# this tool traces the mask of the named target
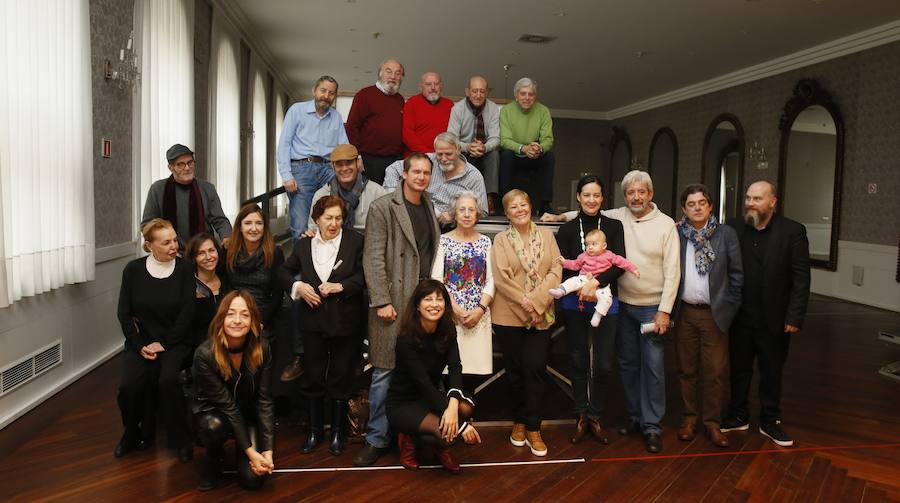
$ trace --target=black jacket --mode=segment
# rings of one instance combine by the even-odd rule
[[[556,235],[557,244],[563,257],[567,259],[574,259],[583,251],[581,233],[582,226],[585,235],[598,226],[588,222],[593,220],[589,217],[585,218],[586,225],[580,226],[581,211],[576,218],[560,226]],[[623,227],[620,221],[612,218],[600,216],[599,216],[599,228],[606,235],[608,248],[611,252],[626,258]],[[625,271],[613,265],[611,268],[597,276],[601,286],[610,285],[613,295],[617,297],[617,280]],[[562,279],[565,280],[578,274],[578,272],[564,269]]]
[[[772,334],[784,334],[784,325],[788,324],[801,328],[805,317],[810,291],[810,275],[809,246],[805,227],[798,222],[775,214],[769,224],[770,234],[763,267],[763,295],[762,302],[764,313],[755,313],[765,317],[766,326]],[[739,241],[743,239],[747,226],[743,219],[736,218],[727,223],[736,230]],[[743,257],[744,267],[747,271],[747,257]],[[742,296],[746,300],[747,296],[745,291]]]
[[[226,381],[218,372],[212,348],[212,340],[207,340],[195,350],[192,370],[195,395],[193,409],[195,414],[217,410],[224,414],[230,421],[238,449],[244,450],[252,445],[250,440],[248,426],[252,425],[257,428],[257,452],[263,452],[274,448],[273,436],[274,426],[273,405],[270,394],[270,379],[272,360],[271,351],[267,341],[262,339],[263,362],[252,374],[246,364],[248,358],[245,356],[240,369],[232,369],[232,377]]]
[[[471,402],[462,392],[462,369],[456,337],[452,337],[445,351],[440,351],[431,340],[426,340],[424,347],[419,347],[411,337],[401,335],[397,337],[396,350],[396,364],[391,376],[390,384],[386,399],[386,406],[393,407],[406,403],[425,400],[433,411],[441,413],[448,407],[450,397]],[[444,367],[448,369],[447,394],[439,390]]]
[[[347,336],[358,333],[364,325],[366,313],[363,294],[365,283],[362,261],[364,240],[360,234],[352,230],[343,230],[336,260],[327,282],[339,283],[344,287],[341,293],[324,297],[322,303],[316,308],[312,308],[302,299],[295,300],[301,311],[301,330],[322,332],[327,336]],[[312,238],[303,238],[296,243],[292,254],[279,269],[278,276],[281,288],[290,293],[294,282],[298,279],[311,285],[316,291],[323,282],[318,276],[313,263],[311,246]]]

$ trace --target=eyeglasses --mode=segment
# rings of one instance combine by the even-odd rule
[[[189,168],[193,169],[195,166],[195,162],[196,161],[192,160],[191,161],[183,162],[178,162],[174,164],[175,167],[180,170],[185,170],[183,169]]]

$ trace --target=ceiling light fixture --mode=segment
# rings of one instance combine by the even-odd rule
[[[521,34],[517,41],[526,43],[539,44],[545,44],[551,42],[557,38],[556,36],[551,36],[532,34]]]

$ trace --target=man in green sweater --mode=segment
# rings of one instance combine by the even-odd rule
[[[555,157],[552,151],[553,143],[552,118],[548,108],[537,101],[537,85],[532,79],[525,77],[518,80],[514,87],[515,103],[508,104],[500,110],[500,156],[499,187],[501,197],[511,189],[518,188],[526,191],[534,203],[533,208],[536,213],[549,212],[553,196],[553,184]]]

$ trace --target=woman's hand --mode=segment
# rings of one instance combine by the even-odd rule
[[[535,307],[531,299],[524,295],[521,303],[521,307],[528,313],[534,314],[536,311]]]
[[[144,359],[152,361],[156,359],[157,357],[156,353],[149,350],[149,345],[145,346],[140,348],[140,354]]]
[[[310,284],[298,280],[295,285],[296,296],[303,299],[312,308],[318,307],[321,303],[321,298]]]
[[[344,289],[341,283],[336,283],[326,282],[319,285],[319,292],[325,297],[334,294],[343,292]]]
[[[250,467],[254,474],[260,476],[268,474],[271,474],[275,464],[271,461],[271,451],[266,451],[270,453],[268,458],[258,452],[252,447],[245,449],[245,452],[249,460]]]
[[[465,328],[473,328],[480,321],[484,314],[484,312],[479,306],[474,309],[466,312],[464,317],[460,320]]]
[[[463,431],[462,436],[463,439],[466,444],[480,444],[482,441],[480,435],[472,424],[470,423],[468,427]]]
[[[452,397],[441,418],[439,426],[440,429],[441,437],[449,443],[457,436],[459,426],[458,419],[458,399]]]
[[[599,281],[595,279],[591,279],[584,284],[581,288],[578,295],[579,300],[583,302],[597,302],[596,292],[599,287]]]
[[[149,352],[155,353],[154,354],[162,352],[166,351],[165,350],[165,348],[158,342],[154,342],[145,347],[148,349]]]
[[[273,452],[272,450],[268,450],[261,453],[268,463],[269,469],[270,467],[269,473],[271,474],[274,469]]]
[[[452,306],[453,316],[456,322],[460,323],[464,323],[464,320],[468,312],[451,299]]]

